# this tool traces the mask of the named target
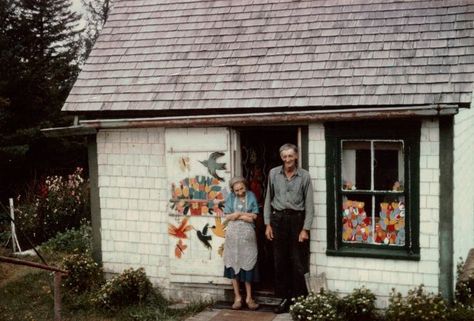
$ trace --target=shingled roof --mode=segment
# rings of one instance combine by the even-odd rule
[[[162,111],[245,108],[249,111],[279,109],[296,110],[340,108],[359,106],[401,106],[451,104],[467,106],[471,103],[474,78],[474,2],[470,0],[428,0],[424,1],[356,0],[206,0],[116,0],[111,14],[62,110],[73,112],[104,111]]]

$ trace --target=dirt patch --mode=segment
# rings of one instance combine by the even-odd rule
[[[36,269],[29,267],[7,263],[0,262],[0,288],[9,283],[13,281],[17,280],[27,274],[35,271]],[[10,257],[11,253],[11,250],[1,247],[0,248],[0,256]]]
[[[15,265],[14,264],[0,263],[0,288],[9,283],[13,281],[17,280],[27,274],[33,272],[34,269],[23,266]]]

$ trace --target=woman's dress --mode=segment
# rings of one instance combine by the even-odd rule
[[[258,253],[256,236],[254,224],[240,220],[229,221],[226,231],[226,236],[224,246],[224,252],[223,256],[225,265],[224,276],[228,278],[237,278],[242,281],[247,282],[256,281],[257,276],[255,269]],[[228,214],[236,212],[251,213],[258,214],[258,207],[256,199],[252,192],[247,191],[244,199],[242,200],[233,193],[231,193],[226,201],[224,212]]]

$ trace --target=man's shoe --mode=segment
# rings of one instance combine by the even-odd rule
[[[288,312],[289,310],[290,303],[288,299],[284,298],[274,309],[274,313],[279,314]]]

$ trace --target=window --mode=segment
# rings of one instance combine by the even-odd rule
[[[393,123],[344,123],[326,124],[327,179],[328,237],[327,255],[359,256],[408,259],[419,259],[419,224],[418,185],[420,124],[416,122],[402,122],[393,129]]]

